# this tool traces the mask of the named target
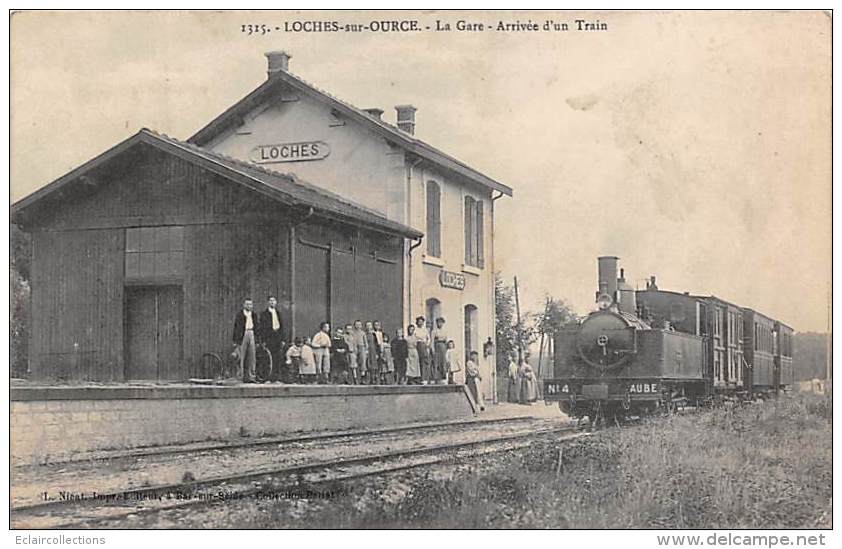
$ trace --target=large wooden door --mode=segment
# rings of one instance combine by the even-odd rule
[[[182,348],[183,320],[183,292],[181,286],[165,286],[157,288],[157,339],[158,379],[175,380],[187,378],[187,372],[183,371]]]
[[[158,380],[157,342],[156,289],[152,287],[131,287],[126,289],[126,319],[125,323],[126,379]]]
[[[316,245],[300,241],[296,244],[295,307],[295,336],[308,337],[316,333],[319,329],[319,324],[324,321],[330,321],[330,294],[329,290],[330,252],[329,246]]]
[[[145,380],[178,379],[184,377],[182,370],[183,292],[181,286],[141,286],[126,288],[126,317],[125,321],[126,379]]]
[[[357,288],[356,255],[353,251],[334,249],[331,259],[331,279],[333,283],[331,289],[331,318],[336,327],[342,327],[346,324],[353,324],[354,320],[363,318],[363,314],[357,303]]]

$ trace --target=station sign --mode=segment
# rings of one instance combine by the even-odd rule
[[[443,270],[441,270],[439,274],[439,280],[442,287],[460,290],[464,290],[466,284],[466,280],[464,274]]]
[[[300,142],[264,145],[258,145],[252,150],[251,157],[252,161],[259,164],[287,162],[295,162],[315,160],[320,160],[326,158],[330,153],[330,148],[327,143],[320,141],[310,141],[308,142]]]

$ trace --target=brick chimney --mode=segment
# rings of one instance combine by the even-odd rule
[[[268,77],[271,78],[276,74],[280,72],[288,72],[289,68],[289,61],[292,56],[284,51],[272,51],[264,53],[268,61],[267,73]]]
[[[367,114],[373,118],[380,120],[382,119],[382,116],[384,112],[382,109],[378,108],[374,107],[376,108],[371,108],[363,109]]]
[[[417,110],[413,105],[399,105],[395,107],[397,114],[397,127],[401,130],[409,134],[414,134],[415,126],[415,114]]]

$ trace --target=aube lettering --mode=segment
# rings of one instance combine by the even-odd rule
[[[629,385],[629,394],[634,394],[657,393],[658,391],[658,383],[633,383]]]
[[[301,161],[320,160],[326,158],[330,153],[330,148],[327,143],[320,141],[314,141],[310,142],[302,142],[278,144],[266,145],[259,145],[252,150],[252,160],[256,163],[260,163],[297,162]]]

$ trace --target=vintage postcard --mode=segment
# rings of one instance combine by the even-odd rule
[[[10,524],[20,544],[104,544],[111,530],[208,529],[471,529],[640,530],[639,545],[825,545],[833,525],[831,438],[832,12],[803,11],[23,11],[10,12]],[[707,529],[697,539],[654,532]],[[742,531],[776,530],[755,538]]]

